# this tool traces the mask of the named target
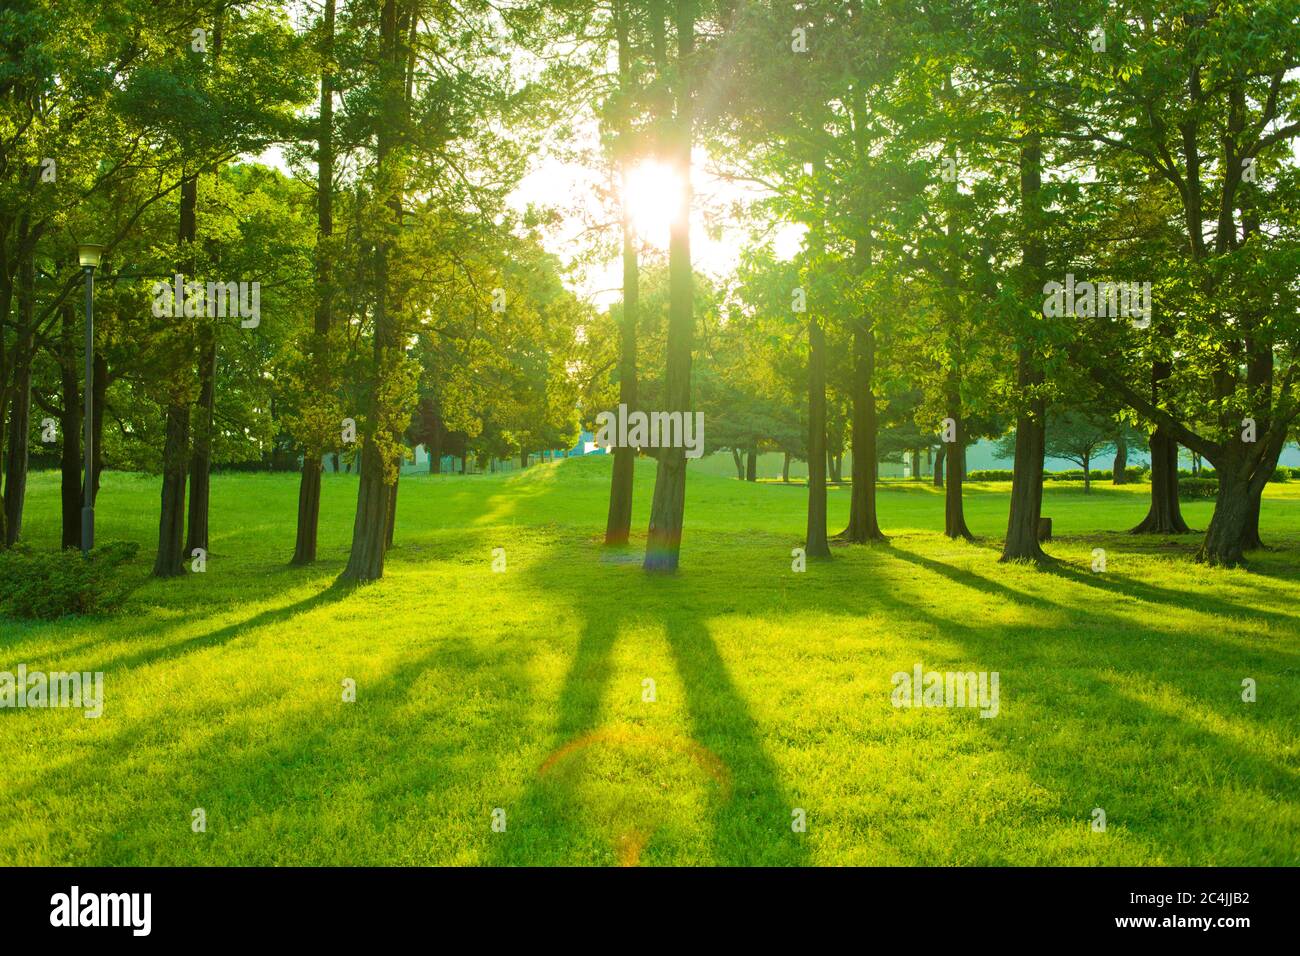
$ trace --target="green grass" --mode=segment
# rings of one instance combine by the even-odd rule
[[[213,481],[214,536],[207,572],[164,583],[146,580],[157,528],[158,479],[110,473],[99,503],[99,540],[140,540],[139,589],[117,615],[41,624],[0,620],[0,669],[104,671],[106,714],[96,721],[75,710],[0,709],[0,864],[1138,864],[1295,864],[1300,853],[1300,486],[1269,486],[1263,536],[1278,549],[1255,557],[1250,571],[1204,569],[1190,560],[1197,538],[1139,539],[1119,533],[1143,515],[1146,487],[1047,487],[1044,512],[1055,520],[1054,572],[997,563],[1008,486],[972,485],[967,500],[974,545],[942,538],[942,496],[925,484],[886,484],[879,500],[889,546],[836,548],[834,560],[791,573],[791,548],[802,543],[804,490],[695,474],[689,485],[682,570],[673,578],[647,578],[633,552],[609,555],[601,546],[609,460],[592,457],[502,476],[402,478],[397,536],[383,582],[352,591],[332,584],[345,561],[357,486],[350,476],[326,475],[318,566],[290,569],[297,477],[223,474]],[[968,709],[894,709],[890,676],[919,662],[927,669],[1000,672],[1000,714],[989,720]],[[58,476],[37,474],[29,491],[24,539],[37,548],[57,546]],[[639,464],[635,526],[643,543],[654,466]],[[843,527],[849,492],[831,491],[832,528]],[[1186,504],[1189,523],[1204,528],[1210,503]],[[1090,572],[1092,548],[1106,548],[1107,572]],[[1245,677],[1258,682],[1258,702],[1240,700]],[[191,832],[191,810],[206,810],[207,832]],[[793,809],[806,810],[807,832],[791,832]],[[343,679],[356,680],[357,702],[342,702]],[[1108,816],[1104,834],[1089,829],[1095,807]],[[495,547],[506,549],[506,572],[492,572]],[[491,829],[496,807],[506,810],[506,832]],[[644,679],[654,679],[657,700],[643,702]]]

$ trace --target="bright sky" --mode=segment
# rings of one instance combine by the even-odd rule
[[[600,267],[590,269],[576,291],[603,309],[621,299],[621,261],[617,253],[618,211],[611,205],[603,209],[600,194],[609,190],[608,171],[586,169],[584,165],[550,156],[541,157],[512,196],[512,204],[522,211],[530,202],[559,208],[564,219],[546,240],[547,248],[567,262],[592,243],[587,233],[594,224],[609,223],[609,239],[615,242],[616,254]],[[691,252],[695,268],[725,282],[737,266],[741,248],[750,239],[747,228],[740,228],[729,211],[738,203],[747,204],[762,195],[756,188],[711,174],[709,156],[697,148],[692,163]],[[642,240],[657,249],[666,251],[672,212],[676,208],[680,178],[669,166],[649,161],[633,170],[630,202],[635,225]],[[794,223],[777,228],[772,237],[778,256],[789,259],[799,250],[805,228]]]

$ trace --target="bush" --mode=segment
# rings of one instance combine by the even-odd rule
[[[1180,497],[1199,499],[1211,499],[1216,498],[1219,486],[1216,478],[1208,478],[1200,477],[1194,478],[1180,478],[1178,485]]]
[[[1045,480],[1062,481],[1076,481],[1083,482],[1084,474],[1082,469],[1069,470],[1053,472],[1044,472]],[[1101,470],[1091,469],[1090,474],[1090,481],[1109,481],[1112,476],[1112,470]]]
[[[71,614],[91,614],[111,610],[124,602],[132,587],[130,577],[119,570],[139,551],[135,542],[114,542],[92,550],[88,559],[75,549],[52,552],[34,551],[20,546],[0,553],[0,611],[13,617],[51,619]]]
[[[1013,474],[1012,470],[1008,470],[988,469],[990,470],[975,470],[967,473],[966,480],[971,481],[1007,481],[1012,480]]]
[[[1273,474],[1268,481],[1273,482],[1286,482],[1290,481],[1292,477],[1295,477],[1293,469],[1280,465],[1274,468]]]

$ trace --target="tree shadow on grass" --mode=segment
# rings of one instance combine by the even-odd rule
[[[1025,640],[1054,642],[1046,656],[1020,657],[1008,662],[1006,643],[955,614],[949,619],[884,588],[877,597],[894,611],[964,647],[970,657],[1002,673],[1003,706],[1000,717],[980,724],[1002,751],[1053,795],[1062,821],[1075,820],[1085,836],[1092,807],[1100,805],[1111,815],[1111,824],[1132,833],[1157,858],[1198,864],[1285,861],[1284,841],[1263,836],[1271,824],[1262,824],[1250,838],[1267,840],[1267,847],[1245,838],[1236,845],[1216,827],[1199,823],[1224,812],[1213,801],[1230,808],[1244,795],[1296,805],[1296,786],[1300,773],[1283,758],[1262,752],[1268,738],[1286,739],[1290,720],[1282,706],[1265,713],[1244,709],[1231,683],[1216,688],[1187,656],[1172,665],[1160,645],[1138,653],[1124,635],[1133,623],[1115,619],[1119,629],[1092,633],[1025,633]],[[1040,608],[1060,606],[1036,596],[1023,595],[975,574],[899,550],[891,555],[974,591],[1007,595],[1007,599]],[[1171,762],[1162,764],[1154,794],[1135,755],[1157,745]],[[1243,654],[1243,666],[1279,673],[1288,669],[1272,650]],[[1233,823],[1243,833],[1254,825],[1240,819]],[[1176,692],[1171,701],[1162,696],[1162,686]],[[1219,649],[1238,653],[1240,649],[1219,644]],[[917,590],[925,593],[925,581],[918,578]],[[1051,728],[1033,712],[1050,717]],[[1181,772],[1183,783],[1169,785]],[[1079,611],[1097,617],[1093,608]]]
[[[720,865],[795,864],[804,860],[804,847],[790,827],[792,804],[763,745],[762,734],[703,620],[709,611],[696,584],[689,577],[650,578],[639,569],[641,553],[636,544],[622,551],[600,550],[600,563],[638,565],[610,591],[586,588],[565,571],[572,566],[544,564],[533,569],[535,586],[549,593],[560,592],[581,620],[576,646],[556,704],[552,746],[511,811],[511,838],[494,844],[491,863],[528,865],[570,863],[585,854],[608,858],[611,850],[625,863],[636,863],[641,847],[629,854],[618,848],[619,833],[600,833],[587,818],[580,789],[585,781],[546,773],[557,761],[583,748],[615,740],[643,750],[642,756],[655,769],[661,760],[688,754],[696,763],[697,776],[715,775],[706,786],[712,821],[707,862]],[[612,659],[621,630],[630,627],[662,627],[669,654],[683,686],[690,741],[677,740],[674,734],[628,731],[627,725],[602,725],[600,714],[615,668]],[[626,818],[617,824],[626,831],[640,830],[637,839],[655,845],[655,824]],[[633,599],[640,593],[650,599],[640,608]]]
[[[104,670],[127,670],[163,661],[208,647],[225,643],[238,637],[243,633],[283,622],[344,599],[355,590],[355,586],[336,579],[322,590],[290,604],[263,611],[243,620],[204,634],[199,634],[144,651],[140,651],[101,662],[97,668]]]
[[[157,745],[155,728],[127,725],[98,747],[95,760],[75,760],[51,769],[10,792],[12,807],[30,800],[43,807],[56,795],[108,792],[115,798],[75,808],[76,818],[63,821],[59,831],[70,844],[88,838],[91,846],[83,858],[69,859],[57,850],[54,862],[86,864],[207,863],[340,865],[366,863],[446,863],[473,842],[487,843],[490,803],[484,798],[481,814],[448,813],[441,791],[480,785],[475,767],[465,767],[462,758],[469,748],[490,765],[509,756],[515,720],[510,710],[531,690],[521,669],[506,653],[484,654],[453,638],[399,665],[382,679],[360,682],[356,704],[342,702],[337,683],[294,688],[290,709],[268,728],[257,716],[231,721],[249,703],[236,700],[221,703],[223,729],[184,750],[168,744],[169,763],[149,768],[165,777],[163,785],[131,759],[144,747]],[[443,712],[436,721],[412,721],[411,710],[427,705],[416,685],[431,672],[453,674],[452,684],[481,703],[489,695],[495,700],[492,711],[475,724]],[[198,835],[191,830],[191,809],[204,808],[208,831]],[[496,726],[502,733],[484,736],[481,724]],[[457,700],[440,701],[442,711],[456,710]],[[279,846],[276,835],[289,837]]]

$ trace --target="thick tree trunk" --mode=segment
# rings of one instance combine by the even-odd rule
[[[916,481],[920,481],[922,477],[920,465],[920,453],[918,449],[913,449],[910,453],[910,460],[911,480]]]
[[[1178,534],[1191,533],[1182,516],[1178,495],[1178,442],[1167,436],[1162,427],[1157,427],[1151,434],[1149,445],[1151,454],[1151,499],[1147,516],[1129,533],[1140,534]]]
[[[949,469],[945,491],[945,534],[950,538],[972,540],[974,536],[967,526],[964,516],[963,485],[964,476],[962,467],[953,467]],[[965,457],[965,444],[953,444],[953,455],[960,459]]]
[[[187,463],[190,451],[190,405],[174,401],[166,406],[158,549],[153,573],[157,578],[182,575],[187,552],[183,549],[186,513]],[[197,232],[197,200],[198,174],[187,174],[181,181],[178,237],[182,253],[181,265],[186,275],[193,279],[195,268],[193,245]]]
[[[1216,473],[1219,483],[1215,510],[1197,555],[1198,560],[1213,566],[1235,567],[1241,564],[1252,510],[1252,498],[1250,482],[1241,477],[1239,456],[1231,455],[1230,460],[1216,463]]]
[[[316,300],[313,326],[314,338],[312,345],[319,376],[327,383],[334,377],[329,374],[328,336],[332,325],[332,305],[333,293],[329,241],[333,233],[332,205],[334,168],[333,119],[334,77],[329,67],[332,62],[335,28],[336,0],[324,0],[321,47],[323,67],[320,74],[319,115],[317,129],[318,156],[317,195],[318,236],[315,260]],[[316,561],[322,474],[322,449],[307,448],[303,457],[295,548],[291,564],[301,566]],[[334,457],[334,470],[338,470],[338,453]]]
[[[520,470],[528,468],[529,452],[525,449],[521,449],[520,454]]]
[[[875,366],[875,338],[873,326],[866,317],[860,317],[854,326],[853,337],[854,360],[853,375],[853,418],[851,442],[852,459],[851,470],[852,484],[848,527],[839,535],[851,543],[883,542],[887,540],[879,527],[876,504],[878,420],[873,385]]]
[[[756,482],[757,478],[757,451],[751,448],[746,455],[745,480],[751,482]]]
[[[947,456],[946,444],[939,447],[935,455],[932,479],[933,486],[939,488],[944,487],[944,476],[945,464]]]
[[[1018,416],[1017,420],[1011,503],[1006,540],[1001,561],[1026,559],[1038,562],[1047,561],[1047,556],[1039,545],[1038,530],[1041,508],[1045,439],[1045,402],[1041,399],[1032,399]],[[1018,379],[1024,392],[1031,391],[1042,382],[1032,367],[1033,359],[1022,350]]]
[[[374,418],[362,449],[358,498],[350,557],[342,578],[360,583],[382,578],[388,536],[390,501],[397,476],[388,477],[391,460],[386,462],[379,442],[397,438],[392,434],[384,434],[381,410],[387,367],[402,347],[389,282],[389,250],[402,219],[402,183],[389,182],[390,195],[384,204],[390,217],[374,249],[374,377],[369,386],[368,402]],[[405,30],[399,23],[397,0],[384,0],[380,17],[381,120],[377,139],[376,158],[381,181],[392,172],[391,155],[404,124],[407,107],[405,96],[407,53],[404,40]]]
[[[630,190],[629,169],[632,159],[631,133],[625,126],[618,134],[625,153],[620,158],[622,189],[622,233],[623,313],[620,327],[619,400],[630,412],[637,406],[637,325],[639,314],[639,267],[636,235],[628,198]],[[633,488],[636,448],[619,446],[614,450],[605,542],[607,546],[622,547],[629,542],[633,500]],[[618,64],[621,90],[630,96],[634,79],[626,2],[617,2],[613,8],[618,47]]]
[[[1041,360],[1032,341],[1022,341],[1017,353],[1017,379],[1022,401],[1017,420],[1013,481],[1007,533],[1001,561],[1030,560],[1041,562],[1048,560],[1037,539],[1041,507],[1045,438],[1046,403],[1040,392],[1043,379]],[[1025,298],[1031,301],[1040,295],[1046,254],[1043,236],[1041,184],[1042,164],[1041,140],[1036,133],[1030,133],[1020,153],[1020,183],[1021,225],[1024,232],[1020,281]]]
[[[1113,464],[1112,475],[1112,484],[1117,485],[1122,485],[1128,482],[1126,471],[1128,453],[1126,436],[1121,431],[1116,440],[1116,451]]]
[[[383,463],[372,442],[367,442],[361,451],[358,468],[360,475],[356,513],[354,518],[353,541],[348,564],[343,576],[347,579],[363,582],[377,580],[383,575],[389,508],[390,485],[385,482]]]
[[[294,555],[291,561],[293,565],[306,565],[316,561],[317,537],[323,466],[320,457],[304,453],[297,514],[297,536]]]
[[[689,174],[693,134],[688,64],[694,60],[695,7],[693,0],[677,0],[676,13],[678,52],[676,68],[678,87],[674,92],[676,112],[671,132],[671,153],[684,180],[677,212],[670,229],[669,254],[669,313],[664,394],[665,411],[690,414],[692,345],[694,336],[693,277],[690,244],[691,183]],[[651,513],[644,566],[647,571],[674,572],[678,567],[684,518],[686,461],[683,448],[660,449]]]
[[[189,406],[185,404],[171,404],[165,410],[165,435],[158,548],[153,574],[156,577],[170,577],[184,573],[185,553],[182,548],[185,525],[186,470],[189,440]]]
[[[1278,461],[1286,443],[1286,436],[1284,432],[1277,441],[1267,448],[1255,471],[1256,479],[1252,482],[1250,487],[1246,522],[1242,532],[1242,546],[1245,551],[1260,550],[1266,548],[1261,538],[1259,526],[1263,492],[1269,479],[1277,468]]]

